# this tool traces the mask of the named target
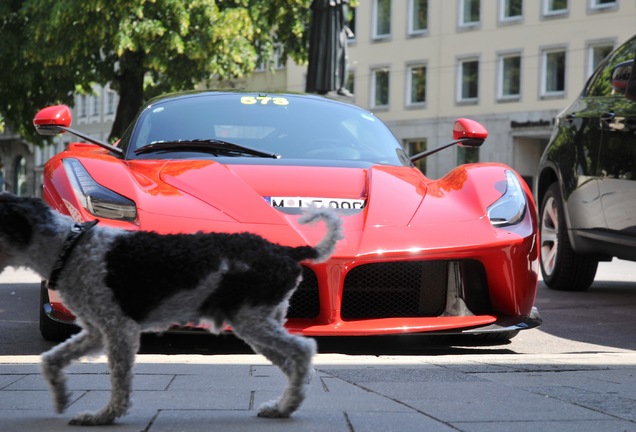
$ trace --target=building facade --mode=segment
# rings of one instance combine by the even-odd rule
[[[33,155],[34,151],[34,146],[27,143],[18,136],[9,130],[5,130],[0,136],[0,191],[9,191],[16,194],[23,195],[33,195],[34,193],[32,186],[35,182],[34,176],[35,168]]]
[[[355,103],[370,110],[383,119],[409,152],[415,153],[436,147],[450,140],[453,121],[459,117],[468,117],[483,123],[489,131],[489,138],[478,151],[455,147],[429,157],[421,167],[429,177],[439,178],[458,164],[477,160],[502,162],[513,167],[531,184],[542,152],[548,141],[555,116],[577,97],[587,79],[598,64],[609,52],[636,32],[636,2],[629,0],[361,0],[354,17],[355,38],[349,42],[349,80]],[[304,89],[306,67],[287,65],[287,89],[297,91]]]
[[[352,102],[373,112],[385,122],[408,151],[413,154],[439,146],[451,139],[454,120],[459,117],[468,117],[483,123],[489,131],[489,138],[480,149],[450,148],[421,161],[419,166],[429,177],[438,178],[459,164],[472,161],[501,162],[513,167],[531,184],[542,152],[547,144],[556,115],[575,99],[596,66],[610,51],[635,33],[636,0],[360,0],[350,24],[356,36],[348,42],[348,88],[354,95]],[[68,134],[56,137],[54,144],[47,148],[34,147],[9,134],[0,135],[0,157],[4,164],[5,190],[40,196],[43,163],[74,138]],[[96,86],[92,95],[76,97],[73,113],[73,127],[105,140],[108,136],[118,101],[117,95],[107,87]],[[262,67],[246,79],[233,83],[234,87],[246,89],[304,91],[307,67],[289,62],[285,66]]]
[[[42,197],[43,173],[43,165],[51,157],[59,152],[63,151],[68,144],[78,139],[71,134],[67,133],[54,137],[49,145],[41,146],[26,142],[8,129],[0,135],[0,191],[4,190],[18,195]],[[89,134],[107,142],[114,119],[119,98],[116,92],[105,86],[94,85],[92,93],[88,95],[75,95],[74,106],[72,110],[73,128]]]

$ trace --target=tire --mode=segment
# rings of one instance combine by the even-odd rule
[[[79,331],[79,327],[75,325],[62,323],[52,319],[45,313],[45,305],[49,303],[48,291],[43,281],[40,290],[39,321],[40,332],[43,338],[48,341],[59,342],[63,341]]]
[[[549,186],[543,198],[540,213],[541,258],[540,262],[543,279],[546,285],[551,289],[563,291],[585,291],[590,287],[594,280],[598,265],[598,261],[594,256],[578,254],[572,249],[568,234],[568,228],[566,224],[563,204],[559,184],[555,182]]]

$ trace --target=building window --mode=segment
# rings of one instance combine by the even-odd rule
[[[479,25],[480,21],[480,0],[460,0],[459,15],[459,25],[462,27],[470,26],[470,27]]]
[[[347,77],[345,85],[345,87],[351,94],[355,94],[355,71],[351,70],[350,70],[348,71],[347,72]]]
[[[351,31],[352,35],[349,35],[349,40],[350,42],[355,40],[356,36],[356,30],[357,14],[356,12],[357,8],[348,8],[348,13],[349,13],[347,25]]]
[[[601,62],[604,59],[612,52],[614,48],[614,44],[610,42],[606,43],[601,43],[593,44],[589,45],[588,51],[588,55],[587,76],[590,76],[594,72]]]
[[[282,58],[283,48],[281,45],[277,45],[274,52],[274,58],[273,60],[274,64],[274,68],[278,70],[284,69],[286,65],[282,62]]]
[[[552,50],[544,50],[542,57],[542,96],[563,96],[565,91],[566,53],[564,49],[556,49]]]
[[[115,91],[109,89],[108,91],[107,89],[106,100],[106,114],[110,115],[115,113]]]
[[[388,107],[389,101],[389,70],[386,68],[372,70],[372,90],[371,99],[373,108],[379,108]]]
[[[521,54],[515,53],[511,54],[500,55],[498,65],[498,75],[499,79],[498,84],[498,99],[502,100],[519,99],[521,88]]]
[[[0,192],[4,191],[5,189],[5,184],[4,165],[2,160],[0,157]]]
[[[499,8],[500,14],[499,18],[501,22],[519,21],[522,17],[523,9],[523,0],[499,0]]]
[[[410,35],[422,34],[428,30],[428,0],[409,0],[409,28],[408,30]]]
[[[618,4],[617,0],[590,0],[589,5],[590,9],[593,10],[603,10],[613,8],[617,8]]]
[[[458,86],[458,102],[477,103],[478,99],[479,69],[479,61],[476,59],[464,59],[459,61]]]
[[[543,15],[547,16],[567,14],[568,10],[568,0],[543,0]]]
[[[373,29],[373,39],[384,39],[390,37],[391,33],[391,0],[374,0],[373,17],[374,24]]]
[[[427,69],[425,65],[414,65],[407,68],[407,105],[423,105],[426,101],[426,81]]]
[[[254,72],[265,72],[267,63],[266,62],[263,58],[259,56],[259,60],[254,70]]]
[[[91,96],[92,102],[92,116],[99,116],[99,99],[100,99],[98,94]]]
[[[26,163],[26,159],[19,155],[15,162],[14,167],[14,188],[13,192],[19,196],[24,196],[28,195],[27,168]]]
[[[282,58],[282,46],[277,45],[274,50],[272,59],[267,60],[261,57],[259,58],[259,62],[254,70],[256,72],[265,72],[271,69],[284,69],[285,67],[281,60]]]
[[[85,95],[80,95],[78,98],[78,116],[81,118],[86,118],[87,116],[87,96]]]
[[[470,163],[475,163],[479,162],[479,147],[457,147],[457,165],[465,164]]]
[[[423,152],[427,150],[427,140],[424,138],[418,138],[416,139],[409,139],[404,141],[404,146],[409,157]],[[423,158],[416,161],[412,163],[424,174],[426,174],[426,164],[427,158]]]

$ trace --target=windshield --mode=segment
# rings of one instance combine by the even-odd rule
[[[126,149],[128,158],[174,158],[182,145],[184,153],[201,153],[205,157],[224,156],[224,152],[206,151],[200,148],[206,140],[218,147],[225,143],[229,146],[239,146],[261,152],[280,156],[280,160],[293,159],[316,159],[346,161],[362,161],[390,165],[410,165],[408,158],[395,138],[384,124],[371,113],[351,105],[343,104],[326,99],[292,95],[261,96],[247,93],[203,93],[158,102],[147,107],[138,118],[128,142],[122,143]],[[195,140],[198,146],[184,145]],[[144,148],[157,151],[138,150]]]
[[[279,155],[268,153],[242,146],[226,141],[214,139],[194,139],[192,140],[162,141],[157,141],[138,148],[133,152],[137,155],[145,153],[158,152],[174,152],[190,150],[211,153],[217,155],[266,157],[278,159]]]

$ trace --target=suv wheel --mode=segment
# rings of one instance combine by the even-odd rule
[[[540,213],[541,262],[541,270],[545,284],[554,290],[573,291],[583,291],[588,289],[594,280],[598,264],[598,260],[588,255],[578,254],[572,249],[568,234],[559,184],[554,182],[547,190],[542,200],[542,205]]]

